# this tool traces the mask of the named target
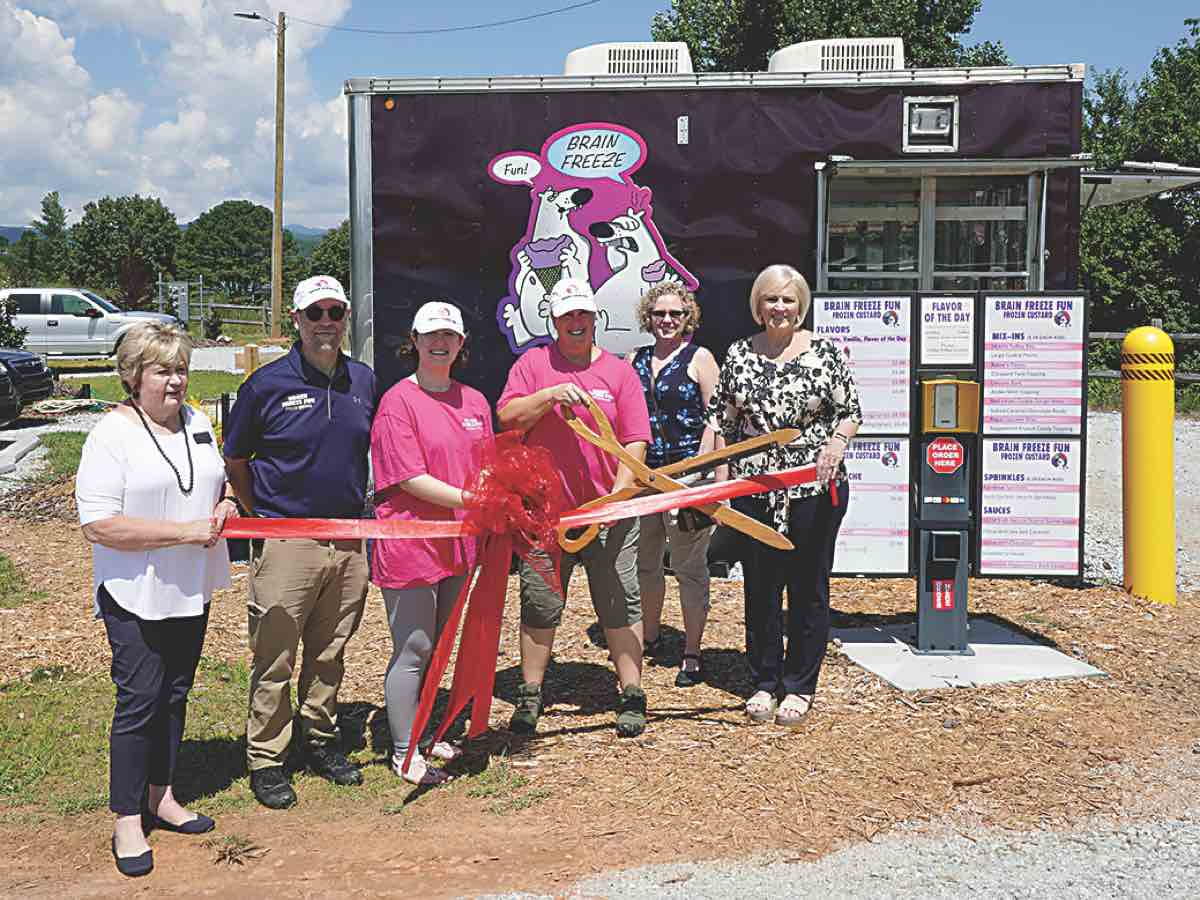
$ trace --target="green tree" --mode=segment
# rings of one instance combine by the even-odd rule
[[[265,207],[245,200],[224,201],[203,213],[184,230],[176,259],[179,275],[190,280],[203,276],[206,288],[223,291],[230,299],[269,296],[271,273],[272,229],[272,212]],[[290,291],[304,275],[305,266],[294,237],[285,229],[283,235],[284,269],[284,295],[290,297]]]
[[[40,270],[40,282],[48,285],[69,280],[70,264],[67,219],[67,212],[62,206],[58,191],[47,193],[41,203],[42,217],[31,223],[40,243],[38,250],[38,262]]]
[[[336,228],[331,230],[324,235],[310,257],[308,263],[308,276],[331,275],[339,280],[348,293],[350,289],[350,222],[347,218]]]
[[[69,231],[73,277],[77,284],[108,292],[121,304],[134,309],[144,306],[150,299],[159,273],[168,274],[173,271],[175,251],[179,240],[179,230],[174,214],[157,198],[134,196],[105,197],[84,206],[82,219]]]
[[[35,233],[25,230],[17,241],[6,248],[5,263],[8,278],[12,285],[18,287],[40,286],[42,267],[42,243]]]
[[[672,9],[655,15],[650,29],[654,40],[687,42],[697,71],[755,71],[764,69],[772,52],[786,45],[815,39],[841,37],[900,37],[904,40],[906,65],[920,67],[1004,65],[1010,61],[1001,44],[990,41],[966,47],[960,38],[967,34],[984,0],[861,0],[855,4],[837,0],[672,0]]]

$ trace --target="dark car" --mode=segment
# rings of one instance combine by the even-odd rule
[[[4,367],[0,367],[0,428],[19,417],[21,402],[20,395]]]
[[[27,407],[51,396],[54,389],[52,373],[41,356],[23,350],[7,349],[0,349],[0,369],[6,373],[16,390],[22,407]]]

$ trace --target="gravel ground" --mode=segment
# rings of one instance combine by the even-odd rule
[[[1115,412],[1092,412],[1088,417],[1087,483],[1085,537],[1085,577],[1094,581],[1122,584],[1123,568],[1121,416]],[[1175,423],[1175,486],[1177,565],[1177,586],[1180,591],[1200,591],[1200,473],[1192,462],[1200,458],[1200,419],[1177,419]]]

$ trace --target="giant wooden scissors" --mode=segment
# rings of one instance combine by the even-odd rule
[[[688,487],[671,476],[699,470],[711,469],[723,463],[793,441],[800,435],[800,429],[781,429],[653,470],[641,460],[629,453],[617,438],[610,422],[593,398],[585,394],[587,407],[600,432],[593,431],[566,403],[560,407],[567,425],[582,439],[613,456],[631,471],[636,484],[593,500],[579,508],[584,509],[615,501],[628,499],[648,491],[669,492]],[[777,531],[744,514],[718,503],[696,507],[717,521],[775,548],[790,550],[794,545]],[[599,533],[599,525],[588,525],[579,536],[571,538],[566,527],[558,528],[558,543],[565,552],[574,553],[588,545]]]

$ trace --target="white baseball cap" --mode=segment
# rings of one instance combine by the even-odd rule
[[[322,275],[308,278],[302,281],[296,286],[293,296],[293,309],[300,311],[323,299],[329,299],[337,301],[349,307],[350,303],[340,282],[335,277]]]
[[[577,278],[563,278],[554,285],[549,294],[551,317],[557,318],[569,312],[579,310],[596,313],[598,309],[593,292],[587,281]]]
[[[413,320],[412,330],[420,334],[424,334],[440,330],[450,330],[465,338],[465,331],[460,310],[454,305],[445,301],[429,301],[419,308]]]

